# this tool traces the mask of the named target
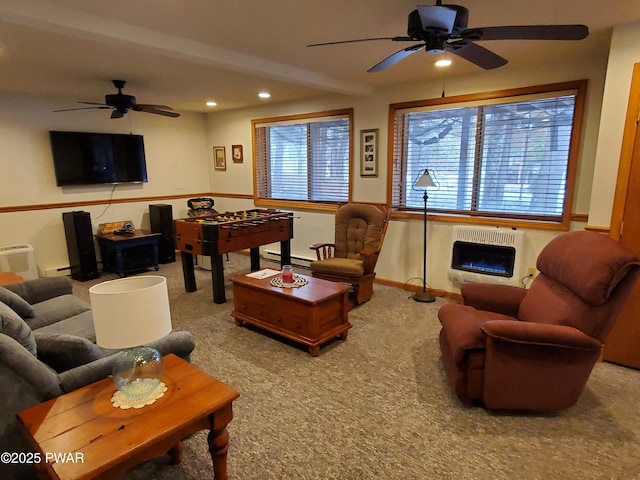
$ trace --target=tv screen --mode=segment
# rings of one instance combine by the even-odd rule
[[[147,176],[143,137],[139,135],[74,132],[50,131],[50,138],[57,186],[138,182],[147,182]]]

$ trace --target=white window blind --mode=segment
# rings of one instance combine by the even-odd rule
[[[579,88],[554,92],[545,91],[535,95],[493,98],[482,101],[475,100],[467,107],[458,98],[454,107],[443,104],[422,108],[395,108],[393,131],[393,171],[392,205],[397,209],[418,209],[423,207],[423,191],[411,188],[413,184],[426,168],[433,173],[437,186],[429,189],[429,210],[438,213],[445,213],[561,222],[565,214],[570,168],[577,144],[574,137],[575,112]]]
[[[351,158],[351,131],[352,113],[349,109],[329,116],[326,112],[313,115],[306,115],[302,118],[286,117],[279,119],[255,120],[253,123],[256,178],[256,194],[259,199],[266,199],[334,203],[349,201],[349,186]]]

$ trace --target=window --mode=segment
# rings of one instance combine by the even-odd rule
[[[412,103],[391,105],[392,124],[390,134],[393,143],[391,203],[395,210],[415,210],[424,208],[423,191],[411,187],[426,168],[434,175],[437,186],[429,189],[428,211],[435,214],[492,218],[492,223],[501,218],[569,225],[576,166],[586,81]]]
[[[256,120],[252,120],[255,158],[255,178],[254,193],[256,204],[264,205],[303,202],[307,203],[330,204],[346,202],[350,200],[350,170],[352,151],[352,109],[303,115]]]

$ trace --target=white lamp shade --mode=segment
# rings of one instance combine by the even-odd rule
[[[413,187],[420,187],[425,188],[437,186],[433,180],[433,178],[430,174],[428,170],[425,170],[425,171],[422,175],[416,182]]]
[[[172,329],[166,278],[161,276],[141,276],[123,278],[97,284],[89,289],[97,345],[106,348],[121,349],[139,346],[159,339],[170,333]]]

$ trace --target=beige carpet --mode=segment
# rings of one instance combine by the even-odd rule
[[[577,406],[555,415],[505,415],[463,406],[449,391],[444,381],[437,341],[439,326],[436,315],[442,299],[431,305],[411,301],[409,291],[376,285],[373,300],[350,312],[351,329],[347,341],[335,341],[321,349],[320,357],[312,358],[304,348],[246,327],[237,327],[230,316],[233,300],[232,284],[226,283],[227,304],[213,305],[210,272],[196,270],[198,292],[185,293],[180,262],[162,265],[158,273],[168,278],[174,329],[192,331],[198,344],[192,358],[194,364],[238,390],[242,396],[234,403],[234,418],[228,427],[231,436],[227,468],[231,479],[552,479],[640,479],[640,408],[640,372],[606,363],[597,365]],[[180,466],[168,465],[165,458],[150,462],[124,476],[129,480],[156,479],[178,480],[211,478],[212,472],[204,431],[186,440],[184,460]],[[233,253],[225,264],[225,276],[249,272],[249,258]],[[87,289],[93,284],[116,277],[107,274],[97,281],[74,283],[76,293],[88,299]]]

